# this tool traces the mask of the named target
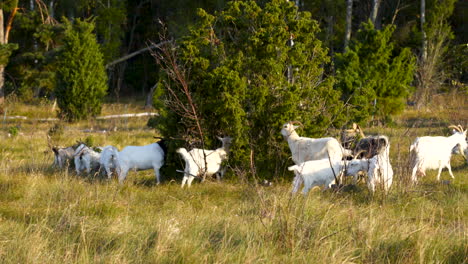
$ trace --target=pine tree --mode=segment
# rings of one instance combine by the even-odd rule
[[[179,44],[177,51],[179,65],[183,65],[188,87],[201,121],[203,140],[207,146],[216,146],[215,135],[228,135],[234,138],[230,159],[230,163],[249,168],[252,156],[257,170],[268,172],[267,178],[280,173],[290,152],[280,134],[281,125],[290,120],[300,120],[304,125],[304,133],[310,136],[323,135],[330,125],[337,123],[342,105],[339,100],[340,94],[332,88],[333,79],[324,77],[323,65],[329,62],[326,50],[316,36],[319,30],[318,25],[308,12],[299,12],[293,2],[275,0],[268,3],[262,8],[253,1],[229,1],[227,9],[214,15],[209,14],[203,10],[199,10],[199,22]],[[158,127],[164,136],[183,136],[194,129],[190,128],[191,120],[177,112],[171,104],[176,96],[187,105],[187,98],[175,88],[177,84],[168,80],[166,75],[165,87],[173,93],[166,91],[164,98],[168,103],[165,107],[159,108],[162,114],[157,121]],[[200,133],[189,133],[191,138],[198,137]]]
[[[382,121],[389,121],[392,115],[399,113],[404,109],[405,104],[405,100],[412,90],[411,84],[415,67],[415,59],[409,49],[405,48],[398,52],[390,40],[395,26],[387,26],[381,30],[376,30],[370,21],[369,23],[363,23],[361,28],[357,33],[356,39],[350,43],[350,46],[345,53],[337,54],[336,61],[337,77],[338,81],[336,87],[343,92],[343,100],[348,103],[348,117],[354,122],[358,122],[362,123],[368,121],[373,115]]]
[[[85,119],[99,114],[101,110],[102,101],[107,89],[107,78],[104,66],[103,57],[96,40],[95,34],[93,33],[94,27],[93,21],[76,19],[72,24],[69,20],[64,22],[65,27],[62,51],[59,57],[57,76],[57,85],[55,91],[59,108],[59,117],[69,121],[73,121]]]

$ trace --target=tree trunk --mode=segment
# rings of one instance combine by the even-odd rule
[[[421,17],[420,21],[421,23],[422,41],[421,58],[421,62],[424,63],[427,58],[427,40],[426,33],[424,28],[425,24],[425,0],[421,0],[421,7],[420,13],[421,11],[420,17]]]
[[[145,109],[149,109],[153,107],[153,95],[155,91],[158,86],[159,83],[156,83],[151,89],[148,94],[146,98],[145,107]]]
[[[0,65],[0,109],[2,104],[3,106],[4,100],[4,71],[5,67],[4,65]]]
[[[348,46],[350,40],[352,27],[352,10],[353,0],[345,0],[347,1],[346,16],[346,27],[344,43],[344,52]]]
[[[329,54],[331,58],[332,62],[334,59],[334,42],[333,44],[334,27],[335,21],[334,16],[331,16],[327,17],[327,24],[328,22],[327,29],[327,33],[326,38],[327,44],[329,48]],[[335,73],[335,69],[333,63],[331,65],[331,70],[334,74]]]
[[[1,7],[0,10],[0,45],[3,45],[8,44],[8,39],[9,33],[12,27],[13,21],[14,18],[18,9],[16,3],[16,5],[13,9],[5,26],[3,9]],[[0,107],[2,104],[3,106],[5,93],[4,92],[4,74],[5,66],[7,65],[0,65]]]
[[[0,106],[2,106],[4,102],[4,71],[5,65],[0,65]],[[7,43],[5,43],[4,28],[4,22],[3,9],[0,9],[0,45],[3,45]]]
[[[381,4],[381,0],[373,0],[373,4],[371,13],[370,18],[371,21],[376,29],[380,29],[380,20],[378,19],[378,15],[380,4]]]

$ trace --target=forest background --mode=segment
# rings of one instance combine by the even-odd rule
[[[57,53],[64,46],[64,20],[88,20],[95,24],[95,28],[91,33],[96,35],[108,78],[107,99],[118,101],[123,95],[146,97],[154,85],[160,80],[159,68],[150,52],[143,52],[138,55],[117,63],[115,61],[134,52],[146,48],[152,43],[160,43],[162,35],[177,40],[189,34],[191,27],[196,26],[199,20],[198,7],[211,14],[225,10],[231,1],[136,1],[104,0],[54,1],[32,0],[22,1],[4,0],[0,7],[2,23],[1,62],[4,82],[0,83],[0,97],[15,94],[23,100],[33,102],[43,98],[53,99],[56,85],[56,72],[59,66]],[[414,80],[410,86],[434,90],[435,93],[449,89],[462,89],[467,80],[467,49],[468,38],[465,13],[468,5],[463,1],[448,0],[410,1],[399,0],[325,1],[298,1],[294,1],[299,11],[308,11],[319,26],[315,34],[329,57],[329,63],[324,63],[326,76],[337,76],[336,65],[349,42],[359,37],[358,31],[366,28],[364,24],[371,20],[377,30],[385,29],[389,25],[394,25],[389,41],[394,45],[394,54],[405,48],[409,48],[418,61]],[[421,58],[432,63],[436,63],[435,72],[426,77],[421,72],[424,66]],[[426,103],[422,95],[412,93],[413,98],[407,96],[410,103],[418,101],[422,104]],[[264,7],[269,1],[255,1],[260,7]],[[436,87],[423,83],[438,80]]]

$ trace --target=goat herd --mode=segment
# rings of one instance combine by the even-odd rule
[[[349,139],[345,136],[341,138],[342,145],[333,137],[315,138],[300,137],[296,132],[298,121],[292,121],[283,125],[281,133],[287,141],[290,148],[295,165],[289,167],[288,171],[293,171],[295,175],[292,192],[296,193],[303,183],[304,187],[302,191],[304,195],[315,186],[324,186],[328,188],[346,176],[352,176],[356,183],[359,174],[363,173],[367,174],[367,184],[370,191],[374,193],[377,186],[382,186],[385,192],[389,190],[393,181],[393,170],[389,159],[390,145],[388,137],[382,135],[365,137],[358,125],[353,124],[353,129],[344,131],[356,135],[360,135],[361,139],[356,141],[355,146],[351,146]],[[76,173],[104,170],[110,179],[114,171],[117,175],[120,183],[124,181],[129,170],[141,170],[154,169],[156,180],[160,184],[160,169],[164,163],[164,158],[167,152],[166,140],[162,139],[155,143],[144,146],[127,146],[121,151],[111,145],[97,150],[89,147],[82,143],[66,148],[51,147],[55,154],[54,165],[60,168],[64,168],[67,162],[74,161]],[[461,153],[467,160],[468,146],[466,139],[467,130],[463,130],[460,125],[456,126],[452,125],[453,133],[450,137],[436,136],[417,137],[410,148],[412,168],[411,182],[416,183],[418,174],[425,176],[426,169],[438,169],[437,179],[439,180],[442,168],[447,167],[452,178],[454,178],[450,164],[451,153]],[[189,188],[195,177],[202,177],[211,176],[216,174],[218,179],[222,178],[226,168],[221,166],[223,161],[227,160],[232,139],[229,137],[219,138],[223,146],[214,150],[208,150],[195,148],[189,151],[180,147],[177,151],[185,162],[185,171],[177,171],[184,174],[181,187],[187,183]]]

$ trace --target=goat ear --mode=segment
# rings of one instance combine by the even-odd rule
[[[379,141],[379,145],[386,146],[387,142],[385,138],[380,138]]]
[[[293,127],[295,130],[300,127],[298,126],[293,125]]]
[[[216,136],[218,140],[223,141],[223,138],[222,138],[218,136]]]
[[[287,170],[291,171],[295,171],[297,167],[297,165],[294,165],[287,168],[289,169]]]

